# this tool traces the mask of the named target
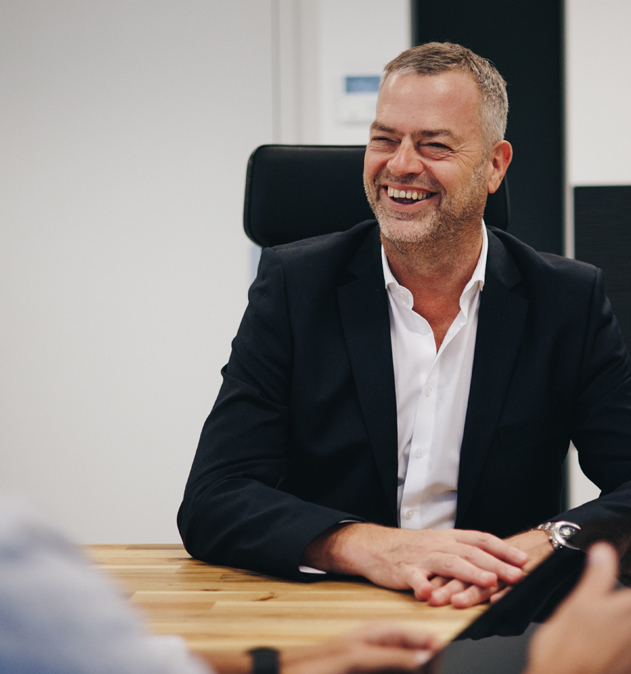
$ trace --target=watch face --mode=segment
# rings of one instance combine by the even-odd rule
[[[559,532],[560,536],[564,538],[564,539],[568,539],[570,537],[575,533],[577,529],[575,527],[568,525],[564,525],[560,527]]]

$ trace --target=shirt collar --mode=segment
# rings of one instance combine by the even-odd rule
[[[464,288],[462,295],[463,296],[472,288],[477,287],[482,292],[485,281],[485,275],[488,252],[488,234],[483,221],[482,226],[482,239],[483,237],[482,247],[478,261],[473,273],[469,281]],[[392,273],[382,244],[381,249],[382,266],[386,289],[401,287]]]

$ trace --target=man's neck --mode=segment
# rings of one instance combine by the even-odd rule
[[[413,310],[425,318],[431,325],[438,350],[451,324],[460,311],[460,298],[477,265],[482,247],[483,236],[481,227],[470,236],[449,247],[424,243],[393,243],[382,237],[382,242],[392,273],[399,284],[409,289],[414,299]]]

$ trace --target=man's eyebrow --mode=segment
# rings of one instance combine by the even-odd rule
[[[381,131],[387,133],[395,133],[395,129],[379,122],[375,121],[371,124],[370,129],[372,131]]]
[[[438,129],[436,130],[426,130],[419,132],[419,136],[426,138],[433,138],[439,136],[445,136],[456,139],[457,135],[452,131],[448,129]]]
[[[423,138],[432,138],[440,136],[444,136],[453,139],[457,139],[457,135],[452,131],[448,129],[438,129],[434,130],[423,130],[413,135]],[[371,124],[370,131],[380,131],[386,133],[396,134],[397,132],[395,128],[386,125],[380,122],[376,121]]]

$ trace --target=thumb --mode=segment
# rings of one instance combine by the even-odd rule
[[[613,590],[616,584],[618,576],[618,557],[614,548],[606,543],[600,542],[593,545],[588,552],[588,556],[587,565],[577,589],[577,593],[590,594],[601,594]]]
[[[364,674],[389,672],[417,672],[419,667],[426,664],[435,654],[431,649],[410,650],[406,649],[372,647],[365,650],[352,665],[349,669],[356,672],[363,672]]]
[[[419,568],[407,563],[404,568],[405,576],[405,581],[413,591],[416,599],[420,601],[427,600],[433,591],[433,587],[430,582],[428,572],[424,569]]]

